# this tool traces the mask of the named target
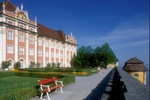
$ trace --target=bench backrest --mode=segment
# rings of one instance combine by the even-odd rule
[[[58,79],[54,77],[54,78],[43,80],[39,80],[39,84],[45,84],[53,82],[57,80]]]

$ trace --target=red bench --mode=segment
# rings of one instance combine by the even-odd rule
[[[63,94],[62,86],[63,88],[63,81],[58,81],[58,79],[54,77],[53,78],[44,80],[38,80],[38,81],[40,85],[41,94],[40,99],[42,99],[43,93],[46,93],[49,100],[50,100],[49,94],[47,93],[49,93],[54,90],[55,90],[55,93],[59,87],[59,89],[60,89]],[[55,85],[51,87],[50,85],[45,85],[51,83],[54,82],[55,84]]]

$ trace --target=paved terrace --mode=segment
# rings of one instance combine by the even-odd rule
[[[73,83],[69,85],[63,87],[63,89],[64,93],[59,92],[61,91],[51,93],[49,94],[51,99],[52,100],[85,100],[89,95],[92,91],[94,89],[98,86],[98,85],[105,77],[111,70],[112,69],[110,69],[104,70],[104,73],[99,73],[89,76],[82,77],[78,77],[74,78],[76,79],[75,83]],[[38,95],[37,97],[30,99],[31,100],[40,100],[42,99],[39,99]],[[46,94],[42,100],[44,100],[48,99],[47,98]]]

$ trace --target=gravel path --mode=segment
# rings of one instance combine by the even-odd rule
[[[50,93],[50,96],[51,100],[82,100],[86,98],[91,92],[101,81],[111,70],[112,69],[108,69],[103,72],[105,73],[97,73],[93,75],[89,76],[82,77],[78,77],[74,78],[76,79],[75,83],[73,83],[64,87],[63,88],[64,93],[59,92],[61,91]],[[39,97],[36,97],[29,100],[48,100],[46,94],[44,98],[45,99],[39,99]]]

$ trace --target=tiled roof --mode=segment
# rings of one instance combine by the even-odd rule
[[[65,41],[65,34],[60,30],[56,31],[49,28],[40,24],[38,24],[38,34],[42,35],[43,36],[47,36],[45,37],[56,39],[61,41]]]
[[[135,57],[130,59],[125,63],[136,64],[142,64],[143,62],[137,58]]]
[[[62,31],[60,30],[56,31],[49,28],[40,24],[37,24],[38,28],[38,34],[42,36],[44,36],[50,38],[57,39],[55,40],[65,41],[66,34]],[[6,5],[5,9],[8,11],[11,11],[12,12],[16,10],[16,6],[15,6],[9,1],[4,1],[5,6]],[[3,1],[2,3],[1,1],[0,6],[0,10],[2,10]]]
[[[12,11],[12,12],[16,10],[16,7],[9,1],[4,1],[5,7],[6,10],[11,11]],[[2,10],[2,7],[3,3],[4,2],[0,3],[0,10]]]
[[[128,71],[146,71],[147,70],[143,62],[137,58],[135,57],[133,58],[132,58],[126,62],[125,63],[124,68],[123,66],[123,70]]]

